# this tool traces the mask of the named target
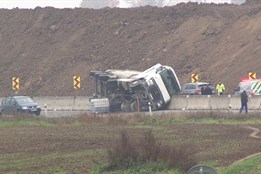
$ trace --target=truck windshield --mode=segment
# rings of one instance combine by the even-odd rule
[[[146,84],[145,88],[148,88],[148,91],[151,97],[152,101],[153,104],[154,102],[155,106],[156,107],[162,107],[158,105],[158,103],[162,104],[165,103],[161,92],[157,84],[153,78]]]
[[[167,69],[163,70],[163,71],[159,73],[165,85],[170,96],[177,94],[180,92],[180,88],[178,84],[178,82],[173,73],[173,72]]]
[[[153,82],[150,82],[154,85],[150,85],[148,89],[149,92],[153,98],[153,100],[157,102],[161,100],[162,100],[162,96],[157,85],[156,84],[155,80],[153,79],[150,80]]]

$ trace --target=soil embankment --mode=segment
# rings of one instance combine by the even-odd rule
[[[226,86],[227,92],[232,93],[242,77],[246,77],[249,71],[256,72],[259,78],[261,74],[260,64],[261,46],[261,4],[254,1],[241,5],[232,5],[198,4],[194,3],[182,4],[172,7],[159,8],[155,7],[145,7],[129,9],[102,9],[98,10],[84,9],[56,9],[52,8],[20,9],[0,9],[0,61],[1,85],[0,97],[14,93],[11,88],[11,77],[20,77],[20,89],[19,94],[38,96],[57,95],[74,95],[73,82],[73,75],[81,76],[81,88],[76,95],[92,95],[92,81],[88,74],[90,70],[105,70],[109,68],[143,70],[157,63],[165,64],[174,67],[181,83],[190,82],[190,73],[199,73],[199,81],[210,81],[214,84],[221,80]]]

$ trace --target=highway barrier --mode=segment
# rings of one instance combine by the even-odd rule
[[[173,97],[171,102],[169,106],[169,110],[239,110],[241,106],[240,96],[236,96],[224,95],[220,96],[214,95],[207,96],[197,95],[180,95]],[[71,96],[45,96],[41,97],[32,97],[41,107],[43,111],[45,107],[48,111],[91,111],[91,106],[90,97],[86,96],[75,96],[77,97]],[[249,98],[248,104],[249,110],[261,110],[261,96],[253,96]],[[4,98],[0,97],[0,100]]]
[[[223,95],[219,96],[215,95],[204,96],[200,95],[199,96],[193,95],[179,95],[174,97],[173,98],[169,106],[169,110],[239,110],[241,106],[241,101],[240,96]],[[261,110],[261,96],[249,96],[248,109],[251,110]]]
[[[47,110],[56,111],[85,111],[90,110],[90,106],[89,97],[85,96],[76,96],[78,97],[70,96],[66,96],[60,97],[62,96],[57,97],[53,96],[47,96],[45,97],[34,97],[34,100],[38,102],[42,109],[46,108]]]

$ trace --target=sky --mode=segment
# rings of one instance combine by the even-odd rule
[[[18,7],[19,8],[30,8],[32,9],[38,6],[42,7],[51,6],[57,8],[71,8],[80,7],[82,0],[0,0],[0,8],[5,8],[10,9]],[[130,6],[123,0],[120,0],[119,8],[120,7],[126,7]]]
[[[82,0],[0,0],[0,8],[6,8],[10,9],[18,7],[19,8],[32,8],[32,9],[38,6],[42,7],[51,6],[57,8],[71,8],[80,7],[80,2],[81,4]]]
[[[19,8],[32,8],[32,9],[38,6],[42,7],[51,6],[57,8],[71,8],[80,7],[82,0],[0,0],[0,8],[6,8],[10,9],[18,7]],[[174,3],[168,5],[174,5],[178,2],[186,2],[190,1],[199,2],[207,2],[209,3],[214,1],[215,2],[220,2],[218,3],[227,2],[231,0],[172,0]],[[120,4],[119,3],[119,7],[123,8],[130,7],[128,3],[126,3],[126,0],[119,0]],[[236,1],[244,1],[242,0],[233,0]]]

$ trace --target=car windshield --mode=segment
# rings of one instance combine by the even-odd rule
[[[208,83],[205,83],[197,85],[200,87],[209,85],[210,87],[210,84]]]
[[[32,103],[34,103],[34,100],[29,97],[20,97],[22,98],[17,98],[16,100],[18,104]]]

